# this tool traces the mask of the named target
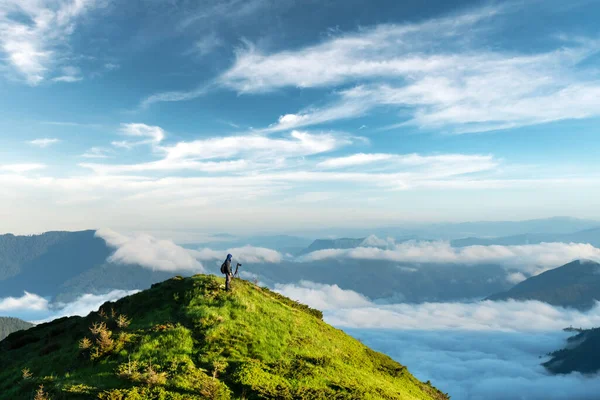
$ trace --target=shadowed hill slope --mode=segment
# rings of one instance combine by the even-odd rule
[[[600,369],[600,328],[585,330],[573,337],[569,338],[567,348],[551,353],[552,359],[543,364],[549,371],[557,374],[567,374],[575,371],[586,374],[597,373]]]
[[[107,259],[115,250],[110,248],[102,238],[96,236],[96,230],[74,232],[47,232],[39,235],[17,236],[10,234],[0,235],[0,297],[13,296],[21,296],[26,291],[45,297],[52,297],[57,301],[68,302],[85,293],[104,293],[111,289],[140,289],[170,277],[171,273],[150,270],[136,265],[126,265],[107,263]]]
[[[17,318],[7,317],[0,317],[0,340],[4,339],[7,336],[11,333],[21,330],[27,329],[35,325],[28,322],[21,320]]]
[[[507,291],[490,296],[487,300],[504,300],[508,299],[525,300],[536,300],[545,302],[556,306],[571,307],[582,309],[590,309],[600,298],[600,264],[592,261],[582,260],[577,260],[558,268],[547,271],[539,275],[529,278]]]
[[[305,399],[447,399],[446,395],[414,378],[406,368],[384,355],[371,350],[353,338],[323,322],[321,313],[268,290],[240,280],[235,280],[232,293],[223,292],[223,279],[212,276],[197,275],[190,278],[176,277],[156,285],[150,289],[112,303],[105,303],[99,310],[85,317],[64,318],[10,335],[0,345],[0,399],[27,399],[43,384],[43,390],[54,399]]]

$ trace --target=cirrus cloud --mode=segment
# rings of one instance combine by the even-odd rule
[[[60,140],[56,138],[39,138],[41,139],[36,139],[26,142],[34,146],[45,148],[57,143],[61,141]]]
[[[0,49],[6,56],[6,62],[30,85],[34,86],[42,83],[52,71],[64,53],[63,49],[69,38],[74,31],[80,18],[101,2],[97,0],[60,0],[48,2],[13,0],[5,0],[0,3]],[[71,66],[65,66],[64,74],[54,79],[55,81],[72,82],[82,79],[72,72],[79,72]],[[31,22],[24,22],[24,19]]]

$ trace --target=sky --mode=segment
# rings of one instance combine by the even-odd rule
[[[271,232],[334,226],[372,226],[408,222],[529,219],[561,215],[599,219],[596,199],[600,194],[599,134],[600,108],[600,3],[591,0],[557,1],[366,1],[224,0],[220,1],[98,0],[0,0],[0,231],[30,233],[61,229],[112,228],[119,231],[195,229],[216,232]]]

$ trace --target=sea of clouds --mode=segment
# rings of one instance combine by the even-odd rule
[[[540,364],[548,359],[547,354],[564,347],[569,334],[561,329],[571,326],[587,328],[600,326],[600,304],[586,312],[558,307],[535,301],[520,302],[516,301],[495,302],[489,301],[465,303],[381,304],[372,301],[358,293],[342,289],[336,285],[326,285],[309,282],[300,282],[296,284],[276,285],[275,290],[285,295],[309,305],[324,310],[324,319],[329,323],[344,330],[367,345],[390,356],[407,367],[415,376],[423,381],[429,380],[437,387],[450,394],[453,400],[569,400],[598,399],[600,391],[600,376],[584,376],[577,373],[556,376],[548,373]]]
[[[194,273],[206,272],[206,266],[218,266],[227,253],[234,254],[236,261],[258,264],[276,264],[285,260],[299,263],[343,259],[350,259],[380,261],[421,264],[425,263],[458,264],[474,266],[492,264],[501,265],[507,270],[505,280],[514,284],[553,268],[563,265],[577,259],[600,261],[600,249],[586,243],[564,243],[560,242],[523,245],[477,245],[461,247],[453,247],[448,241],[411,241],[398,243],[392,238],[381,239],[373,235],[366,238],[359,247],[348,249],[326,249],[316,251],[297,257],[264,247],[246,246],[223,249],[214,249],[206,247],[195,249],[188,249],[180,246],[170,240],[159,239],[147,234],[124,235],[106,228],[95,233],[116,251],[107,261],[119,264],[133,264],[159,271]]]

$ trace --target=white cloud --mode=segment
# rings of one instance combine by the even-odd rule
[[[600,389],[600,380],[595,376],[584,376],[577,373],[555,376],[548,373],[540,364],[547,359],[546,354],[564,346],[567,335],[563,332],[529,332],[525,333],[503,332],[471,332],[450,330],[430,331],[350,329],[347,332],[375,350],[383,352],[408,367],[409,371],[422,381],[430,380],[434,386],[449,394],[453,400],[512,400],[516,399],[537,400],[595,400]]]
[[[196,53],[200,55],[200,56],[204,56],[209,54],[219,47],[224,46],[224,41],[218,36],[213,32],[209,34],[196,41],[193,48],[189,53]]]
[[[160,171],[192,170],[202,172],[219,173],[237,171],[248,170],[251,164],[245,160],[226,161],[216,162],[202,162],[190,160],[170,160],[164,159],[162,160],[137,164],[109,164],[81,163],[79,166],[90,169],[97,173],[104,174],[115,174],[131,172]]]
[[[330,151],[351,143],[349,138],[331,133],[312,134],[308,132],[292,131],[288,136],[281,138],[271,138],[261,135],[252,135],[221,137],[178,143],[174,146],[164,148],[169,159],[196,158],[200,159],[223,158],[229,158],[240,155],[249,155],[259,158],[268,157],[272,158],[279,157],[295,157],[311,155]]]
[[[41,139],[37,139],[29,141],[28,142],[29,144],[43,148],[45,148],[57,143],[61,141],[60,140],[56,138],[39,138]]]
[[[362,171],[368,170],[368,166],[374,165],[380,171],[382,167],[389,168],[401,168],[422,167],[438,176],[460,175],[464,173],[477,172],[494,169],[500,162],[491,155],[448,154],[434,155],[422,155],[414,153],[410,154],[399,154],[379,153],[371,154],[359,153],[352,155],[327,159],[317,164],[317,167],[331,169],[337,169],[357,166],[361,167]]]
[[[296,196],[289,201],[296,203],[318,203],[335,199],[339,197],[339,193],[327,192],[305,192]]]
[[[383,260],[395,262],[480,264],[489,263],[501,264],[512,270],[519,270],[530,275],[538,274],[546,270],[560,266],[576,259],[583,259],[600,260],[600,249],[589,244],[573,243],[545,243],[530,245],[503,246],[499,245],[481,246],[470,246],[459,248],[454,248],[447,242],[427,242],[409,241],[384,248],[372,247],[359,247],[351,249],[326,249],[313,252],[302,257],[301,260],[323,260],[331,258],[345,258]],[[517,280],[522,275],[510,275],[508,279]]]
[[[561,330],[566,327],[594,327],[600,325],[600,303],[588,312],[561,308],[534,301],[519,302],[515,301],[501,302],[400,304],[377,304],[352,291],[341,289],[336,285],[322,285],[304,282],[296,284],[276,285],[274,289],[295,300],[324,310],[324,319],[375,350],[383,352],[407,367],[421,381],[429,380],[439,389],[450,394],[452,399],[465,400],[487,399],[494,400],[510,400],[524,396],[529,400],[548,400],[595,399],[600,386],[595,376],[585,377],[577,373],[557,376],[550,375],[540,364],[547,359],[546,354],[564,347],[568,334]]]
[[[527,279],[527,276],[521,272],[514,272],[509,274],[508,274],[506,278],[508,282],[515,284],[517,284]]]
[[[43,321],[47,321],[58,318],[72,316],[87,316],[90,312],[98,310],[101,305],[108,301],[115,301],[125,297],[139,292],[139,290],[113,290],[105,294],[85,294],[78,297],[77,299],[70,303],[58,303],[52,304],[52,316]]]
[[[97,230],[96,235],[105,240],[108,245],[117,250],[108,258],[109,262],[124,264],[137,264],[141,266],[155,270],[166,271],[186,271],[203,272],[203,265],[195,259],[189,251],[177,245],[169,240],[160,240],[146,234],[137,234],[133,236],[129,236],[123,235],[108,229]]]
[[[321,108],[310,107],[295,114],[287,114],[280,116],[277,122],[262,130],[265,132],[278,132],[313,125],[324,123],[341,119],[354,118],[364,115],[372,107],[361,102],[354,102],[348,101],[343,103],[328,106]]]
[[[296,284],[276,284],[274,289],[295,300],[326,311],[325,316],[326,321],[335,326],[346,328],[421,330],[507,331],[527,332],[532,331],[559,331],[568,326],[591,328],[600,325],[600,302],[591,310],[585,312],[553,306],[537,301],[486,301],[467,303],[378,304],[351,290],[342,289],[337,286],[302,281]]]
[[[23,164],[10,164],[0,165],[0,172],[5,171],[5,172],[20,173],[28,172],[43,169],[47,166],[43,164],[33,163],[25,163]]]
[[[115,141],[111,143],[115,146],[128,149],[140,145],[148,144],[153,145],[158,145],[165,137],[165,132],[160,126],[152,126],[141,123],[122,123],[121,125],[120,132],[124,135],[138,138],[142,138],[142,140],[136,141]]]
[[[450,329],[467,330],[508,331],[559,331],[565,327],[572,326],[590,328],[600,325],[600,305],[596,305],[592,310],[585,312],[557,307],[536,301],[529,301],[521,302],[510,300],[501,302],[485,301],[474,303],[435,303],[378,305],[374,304],[360,308],[349,308],[332,311],[326,316],[326,320],[333,325],[341,327],[392,329],[445,330]]]
[[[311,307],[321,310],[332,310],[342,308],[366,307],[372,304],[368,298],[356,292],[349,290],[344,290],[336,285],[328,285],[316,283],[308,281],[302,281],[297,284],[276,284],[274,290],[279,293],[294,300],[299,300]]]
[[[279,252],[271,249],[247,245],[242,247],[232,248],[225,250],[215,250],[208,248],[202,248],[192,253],[197,259],[205,261],[220,260],[224,260],[227,254],[232,254],[234,261],[240,262],[259,263],[280,263],[283,257]]]
[[[381,239],[374,235],[370,235],[364,239],[360,246],[361,247],[368,247],[389,248],[395,246],[395,239],[391,237],[385,239]]]
[[[0,3],[0,50],[5,53],[8,64],[23,77],[31,85],[36,85],[42,82],[58,62],[64,47],[68,42],[69,37],[74,31],[79,18],[96,5],[96,0],[59,0],[51,2],[43,2],[27,0],[6,0]],[[71,81],[76,78],[72,75],[65,75],[56,79],[60,81]],[[31,23],[26,23],[13,16],[18,15],[25,17]]]
[[[241,92],[260,92],[288,86],[301,87],[314,87],[338,85],[352,79],[379,77],[396,77],[425,70],[437,70],[446,66],[445,60],[414,55],[415,50],[422,50],[428,40],[454,40],[476,24],[486,20],[497,13],[497,9],[485,8],[473,13],[433,20],[418,24],[397,25],[389,24],[363,29],[358,32],[334,37],[320,44],[293,51],[287,51],[266,55],[252,45],[238,51],[235,64],[221,76],[222,84]]]
[[[81,157],[86,158],[109,158],[113,154],[113,150],[105,148],[99,147],[92,147],[82,154]]]
[[[340,168],[352,166],[361,166],[367,164],[374,163],[380,161],[385,161],[390,159],[395,156],[391,154],[371,154],[359,153],[348,156],[333,158],[331,158],[317,164],[317,167],[326,168]]]
[[[48,309],[49,302],[42,297],[25,291],[23,296],[18,298],[12,297],[0,298],[0,312],[5,313],[12,313],[32,311],[44,311]]]
[[[103,304],[108,301],[115,301],[123,297],[139,292],[139,290],[113,290],[104,294],[84,294],[76,298],[73,302],[67,303],[53,303],[46,299],[36,294],[25,292],[24,295],[18,298],[12,297],[0,298],[0,313],[4,313],[13,316],[28,320],[32,320],[36,323],[41,323],[50,321],[54,319],[69,316],[85,316],[92,311],[96,310]]]
[[[188,91],[174,91],[157,93],[149,96],[141,101],[139,106],[141,109],[145,109],[155,103],[162,102],[173,102],[190,100],[196,98],[205,94],[209,92],[213,85],[208,84],[206,85],[202,85],[192,90]]]
[[[77,82],[83,80],[83,78],[79,76],[71,76],[66,75],[62,76],[56,77],[52,79],[53,81],[58,82],[72,83]]]
[[[154,161],[136,164],[96,164],[84,163],[79,165],[101,174],[152,171],[196,170],[202,172],[221,172],[244,171],[248,172],[264,169],[271,169],[284,164],[287,158],[295,158],[328,152],[352,143],[351,139],[339,134],[329,133],[313,134],[306,132],[294,131],[282,138],[271,138],[261,135],[253,135],[220,137],[184,142],[179,142],[172,146],[156,146],[155,150],[164,153],[164,158]],[[152,143],[157,144],[164,138],[164,133],[160,127],[151,127],[141,124],[128,124],[126,128],[131,135],[152,137]],[[133,143],[126,141],[112,143],[117,146],[129,148],[137,144],[148,143],[144,141]],[[205,161],[219,158],[221,161]]]

